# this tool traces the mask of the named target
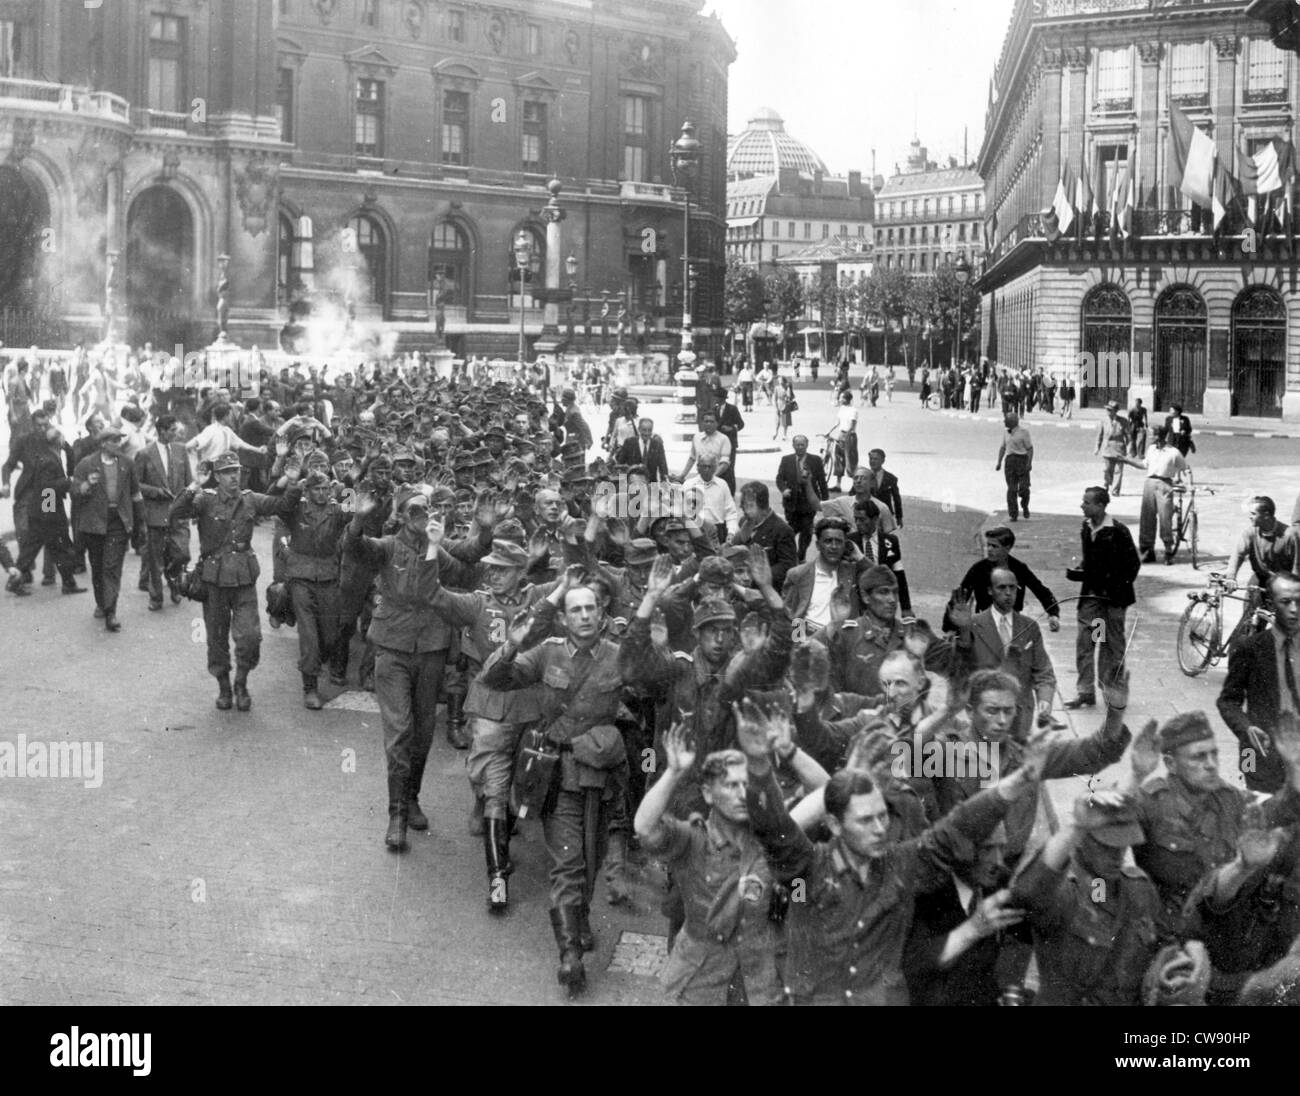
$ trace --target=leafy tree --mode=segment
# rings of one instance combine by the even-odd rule
[[[725,275],[725,300],[726,320],[729,325],[739,331],[762,319],[764,315],[764,280],[755,268],[742,262],[735,255],[728,257]]]
[[[803,288],[797,275],[793,270],[785,269],[769,275],[764,279],[764,312],[769,319],[783,326],[800,318],[804,312],[804,295]]]
[[[885,364],[888,364],[889,328],[895,324],[901,324],[905,316],[914,315],[915,309],[913,278],[907,272],[899,268],[887,268],[877,265],[859,288],[861,307],[869,322],[873,316],[883,321],[885,328]]]

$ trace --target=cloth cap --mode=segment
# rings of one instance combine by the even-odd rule
[[[736,620],[736,614],[732,605],[727,601],[721,598],[706,598],[694,611],[693,625],[696,630],[710,624],[726,623],[734,624]]]
[[[642,565],[653,562],[658,553],[657,545],[653,540],[645,538],[638,538],[631,541],[624,553],[625,562],[629,565]]]
[[[744,545],[737,544],[726,547],[723,551],[723,557],[729,561],[748,561],[749,555],[748,547]]]
[[[1161,728],[1159,734],[1161,752],[1172,753],[1180,747],[1198,741],[1215,738],[1206,714],[1202,711],[1180,713],[1165,723]]]
[[[529,560],[528,553],[524,547],[512,541],[501,539],[493,539],[491,553],[482,560],[484,564],[496,566],[526,568]]]
[[[494,531],[494,548],[498,541],[507,541],[522,545],[526,544],[528,535],[523,525],[519,520],[512,518],[498,524]]]
[[[95,442],[98,443],[109,440],[120,439],[125,436],[121,430],[110,426],[103,426],[95,435]]]
[[[897,587],[898,582],[894,572],[884,565],[876,564],[864,571],[859,579],[859,589],[864,592],[869,592],[877,588],[886,586]]]
[[[369,464],[369,470],[374,471],[391,471],[392,467],[392,461],[387,455],[379,455]]]
[[[1138,811],[1136,802],[1128,796],[1120,806],[1113,807],[1097,804],[1091,808],[1106,817],[1106,823],[1087,832],[1101,844],[1113,848],[1124,848],[1145,843],[1145,837],[1138,820]]]
[[[430,496],[430,503],[437,505],[449,505],[454,504],[456,497],[456,492],[449,487],[444,485],[436,486]]]
[[[424,489],[408,487],[399,492],[394,499],[394,513],[402,513],[410,501],[418,499],[421,506],[427,509],[428,505],[428,495]]]
[[[307,475],[303,480],[303,485],[305,489],[327,486],[331,483],[330,477],[323,472],[314,470]]]
[[[702,560],[699,565],[698,576],[700,582],[721,585],[730,585],[734,580],[734,568],[728,560],[718,556],[710,556]]]

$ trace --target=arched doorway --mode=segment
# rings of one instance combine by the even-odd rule
[[[1082,306],[1082,350],[1091,356],[1094,372],[1092,378],[1081,378],[1078,387],[1079,407],[1102,406],[1111,399],[1127,407],[1128,387],[1118,383],[1130,360],[1132,340],[1132,310],[1128,296],[1120,287],[1111,283],[1104,283],[1094,287],[1086,296]]]
[[[1155,309],[1154,410],[1167,408],[1176,402],[1187,412],[1202,413],[1206,383],[1207,339],[1207,312],[1205,302],[1199,292],[1189,285],[1169,287],[1157,300]]]
[[[179,194],[165,186],[153,186],[141,192],[130,205],[127,218],[125,287],[128,318],[127,340],[134,346],[151,341],[157,348],[189,343],[197,345],[204,327],[213,327],[215,320],[205,325],[194,313],[194,228],[190,210]]]
[[[380,320],[387,316],[387,240],[383,229],[376,219],[368,215],[362,214],[351,219],[347,227],[352,232],[357,252],[363,261],[359,270],[355,290],[354,304],[359,316],[369,313]]]
[[[25,309],[38,307],[46,301],[41,285],[44,252],[41,245],[46,241],[50,224],[50,211],[44,189],[19,169],[4,163],[0,168],[0,307],[7,309]]]
[[[443,221],[435,225],[431,238],[428,264],[429,304],[431,312],[439,302],[446,308],[453,307],[466,310],[469,303],[470,290],[471,250],[467,235],[459,225],[452,221]]]
[[[1231,375],[1232,415],[1281,418],[1286,385],[1286,311],[1281,296],[1270,286],[1252,286],[1244,290],[1234,301],[1232,316],[1233,341]]]

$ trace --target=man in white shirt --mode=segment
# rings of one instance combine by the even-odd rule
[[[211,462],[224,452],[230,451],[263,454],[267,452],[266,447],[252,446],[242,440],[228,424],[231,409],[229,404],[221,403],[213,407],[211,423],[185,444],[187,450],[195,454],[199,462]]]
[[[738,530],[741,515],[729,488],[721,479],[716,478],[717,465],[712,457],[702,457],[698,463],[697,475],[693,476],[684,483],[683,490],[688,500],[694,501],[696,519],[704,518],[713,523],[717,531],[717,539],[720,544],[725,541]]]
[[[707,412],[700,417],[701,432],[694,439],[691,454],[682,473],[683,481],[690,473],[692,468],[708,456],[715,461],[715,468],[718,473],[725,473],[731,464],[731,440],[718,431],[718,418],[716,412]]]

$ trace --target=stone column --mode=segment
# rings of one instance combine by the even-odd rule
[[[1049,207],[1054,199],[1062,165],[1061,71],[1063,60],[1063,51],[1058,48],[1044,47],[1040,56],[1041,80],[1041,104],[1043,123],[1043,149],[1042,162],[1044,174],[1040,209]]]
[[[563,259],[563,242],[562,223],[566,216],[558,203],[563,184],[557,179],[552,179],[547,186],[551,196],[541,214],[546,224],[545,300],[542,333],[543,337],[559,336],[559,302],[557,296],[561,287],[561,266]]]
[[[1215,141],[1220,162],[1235,173],[1234,136],[1234,110],[1238,39],[1234,33],[1215,34],[1212,40],[1217,64],[1217,85],[1212,103]],[[1221,323],[1218,329],[1214,326],[1215,316],[1210,316],[1211,335],[1207,363],[1207,387],[1204,394],[1203,413],[1208,418],[1228,418],[1231,413],[1231,394],[1229,390],[1229,378],[1231,371],[1231,329]]]
[[[1068,100],[1061,104],[1063,114],[1060,124],[1065,143],[1065,156],[1072,173],[1080,177],[1084,170],[1084,133],[1088,110],[1086,95],[1086,71],[1088,52],[1086,47],[1068,47],[1061,51],[1068,84]]]
[[[1158,67],[1163,45],[1158,41],[1144,41],[1137,44],[1141,68],[1141,92],[1138,113],[1138,146],[1134,153],[1136,161],[1138,190],[1135,205],[1141,209],[1145,196],[1156,186],[1159,144],[1161,127],[1160,116],[1160,91]]]

